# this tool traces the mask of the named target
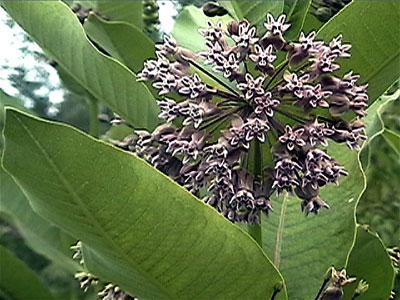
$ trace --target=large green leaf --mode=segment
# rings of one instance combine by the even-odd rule
[[[23,262],[16,257],[9,251],[7,249],[0,245],[0,297],[9,300],[26,300],[30,299],[43,300],[54,299],[53,295],[50,292],[43,284],[35,273]]]
[[[300,200],[296,197],[287,195],[279,198],[273,197],[274,212],[267,217],[262,219],[263,248],[281,272],[287,283],[289,299],[313,299],[317,293],[327,269],[332,265],[339,268],[344,266],[348,252],[352,245],[355,233],[355,208],[364,188],[365,182],[358,158],[358,153],[349,149],[344,145],[331,142],[327,152],[339,161],[349,173],[348,177],[341,178],[339,186],[331,185],[321,188],[321,197],[330,205],[331,209],[322,211],[317,215],[310,215],[306,217],[300,210]]]
[[[10,176],[0,167],[0,178],[1,186],[0,197],[1,201],[0,212],[5,213],[11,217],[13,222],[24,239],[33,250],[43,255],[57,265],[72,274],[82,269],[77,262],[72,260],[72,253],[69,247],[77,242],[72,237],[42,218],[33,211],[27,199],[21,190]]]
[[[142,299],[230,299],[234,298],[263,299],[270,297],[276,284],[283,280],[261,249],[246,233],[142,160],[133,155],[96,140],[68,126],[40,120],[14,110],[8,110],[6,116],[5,136],[4,167],[24,190],[36,212],[83,241],[85,262],[90,271],[105,280],[113,282]],[[284,290],[277,299],[286,299]]]
[[[285,39],[290,40],[295,40],[298,38],[299,34],[303,27],[311,2],[311,0],[284,0],[284,7],[283,12],[287,17],[287,22],[291,24],[291,26],[285,34]]]
[[[346,268],[348,274],[357,278],[357,281],[351,284],[345,288],[345,295],[344,300],[349,300],[358,284],[359,280],[363,279],[369,283],[369,290],[356,299],[365,300],[369,299],[385,300],[390,298],[392,288],[393,288],[395,273],[391,260],[382,241],[376,233],[370,231],[362,226],[358,226],[356,240],[355,244],[350,254]]]
[[[84,0],[82,1],[75,1],[75,3],[79,3],[83,6],[92,8],[103,16],[108,18],[113,21],[121,21],[129,23],[135,26],[140,29],[142,28],[142,23],[143,15],[142,17],[143,8],[142,1],[103,1],[105,0],[93,1]]]
[[[135,72],[139,72],[143,66],[143,62],[147,59],[155,57],[154,50],[154,43],[143,33],[136,27],[124,22],[115,22],[105,21],[94,15],[90,15],[84,25],[84,28],[89,37],[105,50],[112,56],[118,59]]]
[[[368,91],[370,98],[370,103],[377,99],[400,75],[400,28],[399,24],[400,16],[400,1],[354,1],[342,10],[319,30],[318,37],[328,41],[339,34],[343,34],[344,40],[352,44],[353,46],[351,51],[352,57],[341,61],[341,72],[343,73],[352,70],[356,73],[361,75],[361,81],[370,83]]]
[[[7,1],[2,1],[2,5],[14,20],[18,22],[38,44],[58,62],[62,68],[94,97],[108,105],[124,118],[137,127],[154,128],[158,123],[158,108],[153,96],[145,85],[136,81],[136,75],[114,59],[102,55],[87,39],[82,28],[77,19],[64,3],[57,1],[31,1],[27,2]]]

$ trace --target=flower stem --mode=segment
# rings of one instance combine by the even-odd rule
[[[232,93],[237,97],[241,96],[236,92],[236,91],[226,84],[221,80],[208,71],[204,68],[192,60],[191,60],[188,62],[198,69],[217,82],[222,86],[228,90]]]
[[[86,99],[88,103],[89,107],[89,111],[90,117],[89,122],[90,120],[89,127],[89,134],[93,136],[94,137],[98,138],[100,134],[100,126],[98,118],[99,112],[99,108],[98,101],[89,95]]]
[[[254,161],[254,174],[256,178],[262,178],[263,161],[262,156],[262,151],[261,147],[262,147],[261,143],[256,140],[254,143]],[[247,231],[262,248],[262,237],[261,224],[260,224],[254,223],[256,224],[248,224],[247,227]],[[260,223],[261,223],[260,213],[258,211],[258,216],[260,219]]]
[[[266,91],[270,85],[281,72],[283,70],[288,66],[289,62],[287,61],[281,65],[275,72],[274,74],[270,79],[267,84],[265,88]]]
[[[329,279],[324,279],[323,283],[320,288],[318,292],[316,298],[315,296],[315,300],[318,300],[327,283],[329,282]]]
[[[311,121],[307,119],[300,116],[295,115],[291,113],[287,112],[277,109],[275,109],[276,112],[285,116],[291,119],[300,123],[305,123],[303,122]]]

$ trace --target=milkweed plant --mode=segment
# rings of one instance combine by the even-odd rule
[[[396,249],[387,250],[377,235],[364,225],[356,224],[355,208],[365,188],[362,160],[365,146],[383,129],[379,127],[381,109],[399,94],[386,94],[375,101],[399,77],[399,67],[386,63],[387,53],[398,53],[398,36],[384,49],[377,35],[386,30],[399,31],[391,20],[400,15],[400,6],[393,2],[350,2],[324,23],[317,20],[310,9],[312,1],[286,1],[253,1],[209,2],[200,9],[188,6],[178,17],[173,31],[154,44],[141,30],[141,2],[76,2],[70,7],[61,2],[1,2],[5,10],[49,55],[68,89],[73,83],[89,102],[91,110],[91,137],[68,126],[42,120],[10,108],[6,113],[3,166],[24,193],[37,217],[69,237],[72,259],[68,263],[81,287],[89,296],[105,300],[160,299],[385,299],[390,298],[398,253]],[[113,112],[106,133],[99,139],[99,102]],[[158,5],[146,0],[144,19],[158,11]],[[38,251],[52,260],[59,249],[50,241],[51,254],[39,247]],[[379,19],[368,28],[365,19],[373,16]]]

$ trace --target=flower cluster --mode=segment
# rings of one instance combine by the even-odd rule
[[[207,27],[198,30],[205,40],[205,51],[195,53],[179,46],[172,36],[165,36],[162,44],[156,46],[156,59],[146,61],[139,76],[139,80],[150,80],[162,98],[158,101],[160,116],[167,121],[152,132],[138,131],[121,141],[114,141],[117,146],[136,153],[164,172],[215,208],[230,220],[236,222],[259,223],[261,211],[267,214],[272,208],[271,195],[286,191],[295,194],[302,199],[301,208],[307,213],[318,213],[320,209],[329,207],[320,196],[320,188],[328,184],[337,183],[341,175],[348,175],[343,167],[323,149],[328,145],[328,140],[347,144],[350,148],[359,149],[361,142],[367,138],[363,133],[364,126],[359,118],[365,115],[368,100],[367,85],[358,84],[359,76],[349,72],[341,78],[331,73],[339,69],[338,58],[349,58],[350,45],[343,43],[340,34],[327,44],[317,40],[315,32],[301,33],[298,41],[285,41],[284,34],[290,27],[284,14],[276,18],[268,14],[264,26],[266,30],[265,34],[259,35],[256,28],[246,20],[232,21],[227,24],[207,22]],[[208,75],[219,85],[214,87],[205,82]],[[286,56],[285,60],[277,59]]]

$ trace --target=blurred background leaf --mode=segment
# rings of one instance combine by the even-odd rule
[[[39,277],[24,263],[8,250],[0,245],[0,297],[9,300],[16,300],[39,299],[48,300],[55,299],[54,297],[44,284],[40,281]]]

